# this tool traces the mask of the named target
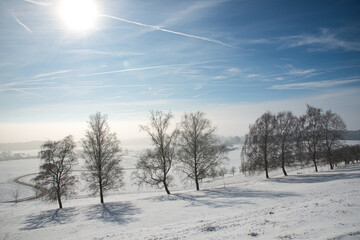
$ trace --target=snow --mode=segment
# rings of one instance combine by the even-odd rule
[[[207,179],[202,182],[200,191],[195,191],[191,181],[184,188],[179,176],[171,195],[166,195],[164,191],[151,188],[139,188],[130,183],[131,169],[127,171],[125,178],[127,186],[119,192],[114,192],[105,197],[105,205],[100,205],[98,197],[88,197],[84,188],[76,198],[63,201],[64,208],[59,210],[56,203],[46,202],[40,199],[17,203],[0,203],[0,239],[167,239],[344,239],[360,239],[360,187],[360,164],[353,164],[330,171],[326,165],[320,168],[320,173],[314,173],[312,168],[289,170],[289,177],[281,177],[281,171],[270,172],[271,179],[265,180],[263,174],[247,177],[236,172],[235,176],[228,174],[225,178]],[[11,196],[9,192],[4,191],[3,184],[13,184],[12,180],[19,176],[37,172],[40,161],[34,160],[17,160],[0,162],[0,182],[1,198],[9,200]],[[123,164],[124,168],[132,168],[136,162],[137,151],[129,149],[129,155],[124,157]],[[240,165],[240,149],[230,152],[228,167]],[[76,169],[82,170],[82,159]],[[30,182],[30,176],[23,179]]]

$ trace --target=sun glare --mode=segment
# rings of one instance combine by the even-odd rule
[[[97,7],[94,1],[90,0],[63,0],[61,3],[59,11],[60,11],[60,15],[62,19],[70,30],[77,31],[87,31],[92,29],[95,27],[96,21],[98,14]]]

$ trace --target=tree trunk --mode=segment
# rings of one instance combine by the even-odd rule
[[[103,193],[102,185],[101,182],[99,186],[100,190],[100,201],[103,205],[104,202]]]
[[[331,160],[331,155],[330,151],[328,151],[327,158],[330,165],[330,169],[333,170],[333,164]]]
[[[283,159],[282,164],[282,169],[284,176],[287,176],[287,173],[285,169],[285,164]]]
[[[265,139],[265,143],[264,156],[264,164],[266,176],[266,180],[267,179],[269,178],[268,171],[268,167],[267,152],[267,139]]]
[[[318,172],[316,161],[316,154],[313,154],[313,160],[316,173],[317,172]]]
[[[287,173],[285,169],[285,161],[284,150],[282,150],[282,169],[284,176],[287,176]]]
[[[198,178],[199,177],[195,176],[196,190],[199,191],[200,190],[199,187],[199,183]]]
[[[62,208],[62,204],[60,190],[58,186],[57,193],[57,199],[60,210]]]
[[[170,194],[170,192],[167,185],[166,181],[163,181],[164,186],[165,190],[168,195]]]

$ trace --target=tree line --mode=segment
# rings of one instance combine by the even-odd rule
[[[342,146],[342,133],[346,130],[346,126],[340,116],[330,110],[324,112],[320,109],[307,105],[307,110],[303,116],[297,117],[290,112],[281,112],[277,114],[266,112],[249,127],[249,132],[245,137],[241,153],[241,172],[247,172],[264,171],[268,179],[270,169],[281,168],[286,177],[286,166],[297,164],[307,164],[312,161],[317,172],[318,160],[326,160],[332,169],[340,159],[346,163],[351,159],[359,159],[360,146]],[[174,179],[171,172],[175,165],[189,179],[194,182],[196,190],[200,190],[200,182],[205,178],[225,175],[229,170],[220,166],[227,157],[227,148],[215,134],[216,129],[203,112],[184,113],[180,122],[176,124],[172,123],[174,117],[171,112],[151,111],[148,124],[140,125],[140,130],[146,133],[151,139],[151,146],[142,153],[136,164],[136,170],[133,174],[135,183],[139,185],[149,185],[164,189],[168,195]],[[89,116],[88,127],[84,137],[81,141],[85,163],[85,170],[82,175],[86,182],[91,194],[100,196],[100,202],[104,204],[104,196],[108,191],[120,189],[124,184],[124,171],[120,164],[122,157],[120,142],[116,134],[111,131],[108,123],[107,116],[98,112]],[[59,141],[47,141],[41,147],[39,155],[42,162],[39,173],[34,179],[37,185],[49,188],[48,200],[58,201],[59,208],[62,208],[62,197],[67,197],[73,194],[78,178],[73,175],[72,168],[77,162],[76,146],[72,136],[68,136]],[[227,139],[233,143],[243,139]],[[236,170],[234,166],[230,171],[234,175]]]
[[[171,112],[151,111],[149,123],[145,125],[140,125],[140,130],[146,132],[151,140],[151,147],[142,154],[137,162],[134,174],[136,183],[140,185],[144,184],[158,187],[165,190],[170,195],[170,187],[174,178],[171,174],[175,161],[186,177],[194,181],[197,190],[200,190],[199,181],[207,177],[213,176],[214,171],[226,158],[226,147],[215,134],[216,128],[212,126],[211,122],[203,112],[186,113],[179,124],[171,124],[174,117]],[[121,160],[121,153],[120,142],[115,133],[110,130],[106,116],[98,112],[89,116],[88,127],[85,136],[81,141],[85,160],[85,170],[82,176],[85,180],[92,195],[99,194],[101,203],[104,203],[104,195],[110,190],[116,190],[123,186],[124,171],[120,164]],[[78,162],[75,150],[76,146],[72,136],[68,136],[59,141],[47,141],[41,147],[39,155],[42,162],[39,173],[34,179],[37,185],[49,188],[48,200],[58,201],[59,208],[62,208],[62,197],[72,196],[78,179],[72,173],[72,167]]]
[[[312,162],[317,173],[318,171],[318,162],[323,161],[327,163],[331,170],[345,156],[350,157],[346,159],[360,159],[356,154],[356,150],[359,146],[350,147],[343,144],[344,135],[342,134],[346,132],[346,126],[343,120],[338,114],[334,113],[330,110],[324,111],[321,109],[308,105],[304,115],[298,117],[294,115],[289,111],[274,114],[267,112],[257,119],[254,124],[250,125],[249,132],[245,137],[245,141],[241,153],[242,160],[241,171],[252,173],[256,171],[265,171],[265,178],[269,178],[269,169],[281,168],[285,176],[287,175],[286,166],[295,165],[303,165]],[[355,155],[350,156],[351,152]]]

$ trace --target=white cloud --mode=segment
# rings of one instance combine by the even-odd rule
[[[33,78],[37,79],[38,78],[48,77],[50,76],[57,75],[70,72],[73,70],[59,70],[61,71],[57,71],[45,73],[38,74],[33,77]]]
[[[54,4],[46,2],[42,2],[30,0],[25,0],[23,1],[28,2],[36,5],[45,6],[51,6]]]
[[[27,31],[27,32],[32,33],[32,30],[26,25],[17,18],[13,12],[11,12],[11,14],[15,21]]]
[[[259,74],[249,74],[248,73],[247,78],[253,78],[260,77],[263,75]]]
[[[242,70],[236,67],[232,67],[226,70],[226,71],[233,74],[241,73],[242,71]]]
[[[290,36],[278,38],[278,40],[282,43],[281,48],[291,48],[305,46],[310,46],[309,51],[324,51],[337,49],[341,49],[347,51],[360,51],[360,43],[357,41],[349,41],[340,39],[335,33],[330,33],[329,29],[322,29],[321,33],[317,35],[310,35],[306,34],[300,35]]]
[[[284,84],[274,85],[269,88],[272,89],[283,90],[292,89],[302,89],[321,88],[332,87],[336,86],[343,85],[355,82],[358,82],[360,79],[352,79],[348,80],[333,80],[317,81],[298,83]]]

